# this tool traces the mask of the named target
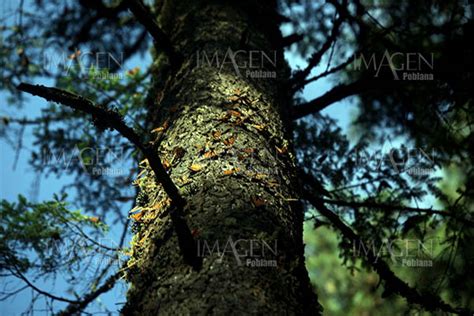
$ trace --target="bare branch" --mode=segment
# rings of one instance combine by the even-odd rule
[[[30,286],[26,285],[10,292],[1,292],[0,295],[3,295],[0,297],[0,301],[2,301],[6,300],[11,297],[21,292],[29,287]]]
[[[340,15],[335,21],[330,35],[323,44],[321,48],[317,51],[312,54],[305,69],[298,72],[290,80],[293,87],[293,91],[297,91],[304,86],[303,82],[308,76],[314,67],[316,67],[321,60],[324,54],[328,51],[339,36],[339,30],[341,25],[343,21],[343,19]]]
[[[304,87],[310,83],[318,80],[329,75],[337,72],[343,69],[356,59],[356,56],[358,56],[368,48],[362,47],[357,51],[352,54],[344,61],[340,64],[329,69],[328,69],[321,73],[310,78],[305,79],[300,82],[300,88]],[[391,29],[387,28],[375,34],[371,40],[371,42],[376,42],[385,38],[385,36],[391,32]]]
[[[171,65],[178,66],[182,63],[182,56],[176,51],[168,37],[164,32],[158,25],[150,11],[143,3],[141,0],[125,0],[125,2],[128,7],[140,24],[142,24],[149,33],[153,38],[155,46],[158,50],[162,50],[169,57]]]
[[[114,111],[97,106],[89,100],[78,95],[59,89],[51,87],[47,87],[40,85],[33,85],[22,83],[16,89],[44,98],[47,100],[63,104],[72,108],[91,115],[98,126],[104,129],[109,128],[114,129],[127,139],[139,149],[140,149],[148,160],[158,180],[163,186],[165,191],[174,202],[178,204],[183,204],[184,202],[178,190],[165,170],[158,155],[152,151],[150,147],[144,145],[135,131],[126,125],[123,121],[121,115]]]
[[[474,222],[468,218],[463,218],[454,213],[449,212],[444,210],[439,210],[428,208],[423,208],[409,207],[401,205],[393,205],[384,203],[380,203],[365,201],[367,202],[346,201],[338,200],[322,199],[322,203],[329,204],[340,206],[350,207],[357,208],[359,207],[376,208],[388,210],[401,210],[409,212],[424,213],[432,215],[438,215],[446,217],[451,217],[470,226],[474,226]]]
[[[44,123],[46,121],[48,121],[53,120],[49,117],[35,119],[31,119],[23,118],[24,119],[10,117],[6,116],[2,116],[0,119],[4,125],[14,124],[25,125],[36,125]]]
[[[343,62],[337,66],[331,68],[321,73],[320,74],[307,79],[302,82],[302,85],[305,86],[312,82],[316,81],[322,78],[339,71],[343,69],[349,65],[354,59],[355,54],[348,58]]]
[[[293,120],[298,119],[307,115],[317,113],[319,112],[328,106],[347,97],[354,95],[369,89],[370,87],[370,82],[365,79],[360,79],[356,81],[349,84],[341,84],[335,87],[331,90],[327,92],[323,95],[306,103],[296,106],[292,110],[291,117]]]
[[[49,101],[57,102],[88,114],[92,115],[93,120],[97,126],[103,129],[109,128],[117,131],[124,137],[137,147],[143,153],[155,175],[157,182],[162,184],[164,190],[170,198],[172,202],[170,217],[173,222],[182,254],[185,261],[196,269],[200,268],[201,259],[197,257],[196,244],[194,239],[182,213],[182,209],[186,203],[179,191],[165,170],[159,157],[156,151],[151,147],[144,145],[136,132],[125,124],[120,114],[110,109],[97,106],[91,101],[83,97],[57,88],[21,83],[16,89],[38,96],[42,97]]]
[[[39,294],[43,295],[47,297],[55,300],[64,302],[72,304],[77,303],[77,301],[62,297],[57,296],[47,292],[37,287],[24,276],[16,266],[15,264],[12,264],[12,266],[15,271],[13,271],[9,270],[13,273],[12,274],[16,276],[22,280],[33,290]]]
[[[69,304],[64,310],[56,314],[58,316],[76,315],[76,314],[84,309],[92,302],[98,297],[102,294],[105,293],[113,288],[116,282],[120,277],[122,275],[121,270],[107,279],[102,286],[84,296],[82,299],[74,303]]]

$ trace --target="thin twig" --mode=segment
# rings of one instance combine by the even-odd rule
[[[56,314],[58,316],[76,315],[76,313],[80,312],[99,296],[104,293],[112,289],[117,281],[120,277],[122,275],[122,271],[118,271],[118,272],[111,276],[105,281],[103,285],[98,288],[94,291],[87,294],[81,300],[70,304],[62,311]]]
[[[159,50],[161,50],[166,53],[170,60],[170,63],[175,66],[179,66],[183,59],[181,55],[176,51],[167,35],[164,32],[157,24],[154,17],[151,13],[149,9],[145,6],[141,0],[124,0],[126,4],[132,12],[139,23],[143,25],[148,32],[154,39],[155,47]]]
[[[343,69],[349,65],[354,60],[355,54],[353,54],[343,62],[337,66],[335,66],[317,75],[307,79],[301,83],[305,86],[312,82],[316,81],[322,78],[339,71]]]
[[[26,278],[19,270],[14,263],[12,266],[15,271],[13,271],[9,270],[13,273],[12,274],[16,276],[22,280],[33,290],[39,294],[40,294],[53,299],[56,300],[72,304],[77,303],[77,301],[54,295],[41,289],[37,287]]]
[[[313,53],[308,61],[308,65],[302,70],[296,73],[290,80],[293,87],[292,90],[296,91],[305,86],[302,84],[311,72],[313,68],[317,66],[323,57],[326,52],[332,47],[334,41],[338,38],[341,26],[344,20],[342,16],[335,19],[331,33],[319,50]]]

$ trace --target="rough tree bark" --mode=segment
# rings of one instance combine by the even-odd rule
[[[202,267],[194,269],[183,260],[169,214],[169,201],[143,162],[144,173],[135,182],[142,189],[136,202],[140,208],[135,215],[133,246],[127,276],[131,284],[126,304],[121,313],[127,315],[263,314],[274,315],[287,314],[292,315],[319,314],[319,307],[304,265],[304,247],[302,239],[302,207],[298,199],[287,111],[290,99],[286,87],[289,71],[282,54],[276,1],[164,1],[157,2],[155,7],[161,25],[184,60],[178,67],[168,67],[164,56],[157,55],[153,68],[155,81],[149,104],[149,121],[154,129],[153,137],[165,166],[187,202],[183,212],[196,240],[198,255],[202,260]],[[271,75],[275,72],[277,78],[252,78],[248,71],[258,71],[252,75]]]

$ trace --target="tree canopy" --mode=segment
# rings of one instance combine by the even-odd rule
[[[460,0],[403,1],[387,0],[280,0],[277,12],[265,12],[265,17],[280,20],[283,35],[280,48],[293,66],[286,88],[293,102],[288,110],[292,122],[293,144],[278,151],[294,150],[299,172],[301,198],[305,201],[306,266],[327,315],[368,315],[442,311],[457,314],[472,312],[474,283],[469,275],[473,269],[474,153],[473,68],[470,41],[473,37],[472,3]],[[156,83],[167,76],[170,68],[190,57],[175,50],[160,26],[175,22],[153,17],[168,1],[87,1],[30,0],[4,6],[0,26],[1,93],[2,97],[0,137],[17,156],[28,155],[28,170],[46,186],[53,176],[62,177],[62,188],[49,199],[37,202],[37,195],[24,192],[15,200],[3,199],[0,205],[0,267],[2,282],[2,305],[31,291],[32,303],[24,312],[32,314],[39,305],[46,313],[107,312],[111,306],[98,304],[96,299],[119,283],[130,254],[127,243],[137,217],[133,207],[145,197],[137,193],[137,179],[146,158],[159,175],[173,157],[151,162],[146,148],[167,128],[147,125],[148,110],[161,98]],[[180,200],[171,183],[163,184],[172,201]],[[52,101],[39,107],[26,92]],[[259,1],[243,1],[260,15]],[[67,293],[55,290],[55,281],[67,284]],[[79,98],[85,107],[67,106],[77,104]]]

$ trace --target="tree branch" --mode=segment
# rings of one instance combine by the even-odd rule
[[[302,70],[296,73],[290,80],[291,85],[293,91],[297,91],[304,86],[304,81],[308,76],[314,67],[316,67],[321,60],[324,54],[328,51],[339,36],[339,30],[343,20],[342,16],[339,16],[335,21],[330,35],[323,44],[321,48],[317,51],[312,54],[305,69]]]
[[[13,275],[15,275],[26,283],[28,287],[32,288],[33,290],[39,294],[43,295],[50,298],[54,300],[60,301],[72,304],[77,303],[77,301],[57,296],[54,295],[38,288],[25,277],[16,266],[17,265],[13,264],[12,265],[15,271],[11,271]]]
[[[47,87],[40,85],[33,85],[22,83],[16,89],[35,95],[42,97],[49,101],[57,102],[70,107],[76,110],[92,115],[93,120],[97,127],[101,129],[105,129],[109,128],[117,131],[139,149],[140,149],[148,160],[157,178],[158,182],[162,184],[165,191],[174,203],[178,204],[184,204],[184,201],[180,195],[178,190],[165,170],[158,155],[149,147],[142,143],[138,134],[124,123],[122,117],[115,111],[97,106],[89,100],[78,95],[59,89],[51,87]]]
[[[137,52],[143,43],[146,39],[147,31],[145,30],[137,36],[137,38],[134,43],[130,46],[125,46],[123,50],[123,60],[124,62],[130,58],[131,56]],[[112,73],[117,71],[121,66],[115,63],[113,65],[109,65],[111,66],[109,71]]]
[[[369,89],[370,87],[370,81],[364,79],[360,79],[356,81],[349,84],[341,84],[335,87],[331,90],[327,92],[323,95],[306,103],[293,107],[291,114],[291,118],[294,120],[298,119],[307,115],[312,114],[319,112],[328,106],[347,97],[354,95]]]
[[[69,304],[65,309],[55,315],[58,316],[75,315],[79,312],[84,310],[87,306],[99,296],[104,293],[110,290],[114,287],[116,282],[121,276],[121,271],[127,267],[123,267],[117,272],[106,280],[102,286],[82,297],[78,302],[73,304]],[[117,250],[123,247],[130,217],[127,217],[122,233]],[[95,279],[93,284],[98,284],[102,278],[107,272],[113,264],[113,260],[110,260],[106,267],[102,270],[98,277]],[[117,252],[116,258],[119,259]]]
[[[75,315],[79,312],[83,310],[93,301],[99,296],[104,293],[112,289],[117,281],[121,275],[121,270],[108,278],[103,285],[98,288],[94,291],[87,294],[80,300],[76,302],[70,304],[62,311],[56,314],[58,316],[62,316]]]
[[[453,213],[443,210],[439,210],[428,208],[429,209],[423,208],[409,207],[401,205],[392,205],[383,203],[369,202],[344,201],[338,200],[322,199],[322,203],[329,204],[340,206],[351,207],[356,208],[360,207],[377,208],[388,210],[402,210],[410,212],[423,213],[434,215],[438,215],[446,217],[451,217],[470,226],[474,226],[474,222],[468,218],[463,218]]]
[[[165,170],[159,157],[155,150],[151,147],[144,145],[136,132],[125,124],[120,114],[110,109],[99,107],[89,100],[80,96],[57,88],[21,83],[16,89],[38,96],[42,97],[49,101],[57,102],[70,107],[76,110],[92,115],[92,119],[96,126],[102,129],[110,128],[116,130],[138,148],[143,153],[155,175],[157,182],[162,184],[164,190],[172,202],[170,216],[173,222],[183,257],[185,261],[196,269],[200,268],[201,259],[197,257],[197,247],[194,239],[182,213],[183,208],[186,203],[180,194],[177,188],[170,177]]]
[[[310,83],[318,80],[329,75],[339,71],[343,69],[356,59],[356,57],[366,50],[363,46],[362,48],[355,52],[344,61],[340,64],[329,69],[328,69],[321,73],[310,78],[305,79],[301,79],[300,88],[304,87]],[[391,30],[387,28],[374,35],[370,42],[376,42],[383,39]]]
[[[339,71],[345,68],[346,67],[354,60],[355,54],[354,54],[348,58],[343,62],[337,66],[335,66],[317,75],[307,79],[302,82],[302,85],[305,86],[310,83],[318,80],[329,75]]]
[[[468,314],[468,310],[461,308],[455,308],[446,303],[439,297],[434,294],[428,293],[421,293],[396,276],[387,263],[379,258],[371,252],[366,253],[366,260],[379,275],[382,281],[384,279],[385,295],[398,294],[406,298],[409,303],[419,304],[425,309],[430,311],[441,310],[452,313],[461,314]],[[309,202],[341,232],[344,238],[351,240],[356,243],[362,243],[362,239],[347,225],[342,221],[340,217],[325,206],[323,200],[317,197],[317,193],[312,188],[312,182],[301,183],[302,193],[302,197]],[[305,189],[304,184],[310,186],[310,189]]]
[[[3,292],[2,290],[1,294],[0,301],[3,301],[21,292],[29,287],[30,286],[26,285],[10,292]]]
[[[287,36],[286,36],[281,39],[280,47],[283,48],[287,47],[302,40],[304,37],[303,35],[295,33],[292,34]]]
[[[141,0],[124,0],[124,1],[139,23],[143,25],[148,32],[153,38],[156,49],[164,52],[169,58],[172,65],[176,67],[180,65],[183,59],[181,55],[176,51],[167,35],[164,32],[158,25],[154,17],[149,10],[143,3]]]

